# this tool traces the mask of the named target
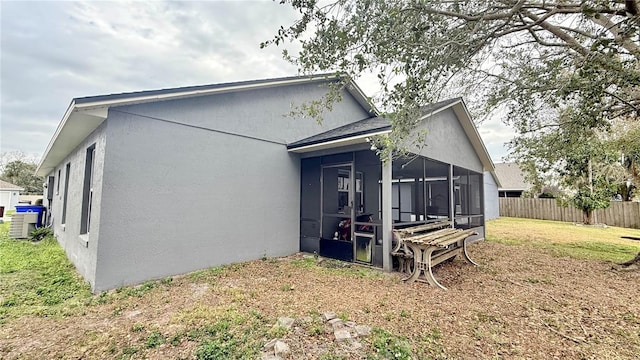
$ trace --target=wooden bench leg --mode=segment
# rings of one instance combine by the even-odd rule
[[[410,283],[416,281],[420,276],[423,270],[421,264],[421,260],[423,256],[423,251],[419,248],[415,246],[409,246],[413,254],[413,271],[410,272],[407,277],[402,280]],[[407,259],[407,263],[412,260]]]
[[[446,288],[437,281],[433,275],[432,268],[432,262],[431,260],[433,252],[439,249],[435,247],[431,247],[424,252],[424,262],[426,266],[425,272],[425,276],[429,284],[433,286],[436,286],[446,291]]]
[[[467,242],[466,238],[463,242],[463,251],[464,257],[468,262],[477,267],[480,264],[478,264],[471,259],[468,254],[467,247]]]

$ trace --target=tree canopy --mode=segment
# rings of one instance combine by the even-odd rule
[[[637,138],[627,141],[611,142],[612,125],[621,118],[637,123],[640,113],[640,0],[496,0],[340,0],[328,2],[313,0],[281,0],[300,12],[300,18],[288,27],[281,27],[275,37],[261,45],[279,45],[291,41],[301,44],[301,50],[295,54],[283,51],[285,58],[297,65],[302,73],[334,72],[347,75],[346,79],[356,79],[367,73],[375,73],[381,90],[372,100],[390,116],[394,130],[389,138],[380,139],[383,151],[391,152],[406,140],[417,120],[420,107],[447,97],[464,95],[474,103],[475,113],[501,117],[519,133],[510,145],[513,157],[539,179],[553,170],[561,179],[560,183],[574,192],[572,203],[587,214],[596,208],[607,206],[617,178],[610,170],[620,166],[620,154],[638,143]],[[321,113],[317,108],[336,100],[339,87],[333,87],[324,100],[301,109],[315,116]],[[637,171],[639,165],[633,151],[627,158],[629,171]]]
[[[19,186],[23,188],[26,194],[42,194],[42,186],[44,179],[35,175],[35,171],[37,166],[35,163],[21,160],[14,160],[7,163],[2,166],[2,171],[0,175],[0,179]]]
[[[640,40],[638,32],[640,21],[639,1],[601,0],[561,0],[551,1],[529,0],[503,0],[495,1],[473,0],[340,0],[327,3],[314,0],[281,0],[300,12],[300,18],[290,26],[281,28],[272,40],[265,42],[263,46],[294,41],[302,46],[298,54],[283,53],[305,73],[336,71],[355,79],[368,72],[376,73],[381,91],[373,100],[391,114],[396,136],[405,136],[420,107],[452,94],[473,93],[488,111],[501,107],[508,110],[506,118],[521,135],[558,125],[559,114],[570,107],[574,116],[565,120],[584,124],[588,128],[608,128],[610,119],[622,116],[637,117],[640,112]]]

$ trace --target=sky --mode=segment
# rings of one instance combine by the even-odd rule
[[[0,0],[0,153],[19,151],[38,158],[42,155],[71,101],[75,97],[269,78],[297,75],[297,69],[281,58],[282,48],[270,47],[260,50],[259,43],[272,38],[280,26],[287,26],[295,20],[296,14],[290,7],[271,1],[131,1],[123,2],[103,1],[73,2],[47,1],[41,2]],[[507,153],[504,143],[511,139],[513,132],[498,120],[489,119],[480,124],[479,131],[494,162],[499,162]],[[357,83],[367,95],[378,92],[373,79],[364,78]]]

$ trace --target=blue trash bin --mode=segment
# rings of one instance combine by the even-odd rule
[[[15,208],[16,209],[16,213],[37,212],[38,214],[37,219],[36,228],[41,226],[42,224],[42,219],[45,207],[40,205],[16,205]]]

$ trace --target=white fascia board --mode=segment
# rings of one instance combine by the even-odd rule
[[[78,109],[73,101],[53,136],[36,170],[37,176],[46,176],[74,149],[107,118],[108,112],[108,107],[95,108],[83,110]]]
[[[331,141],[308,145],[296,148],[290,149],[287,151],[295,153],[303,153],[334,148],[356,144],[365,143],[367,138],[378,135],[384,135],[389,134],[392,130],[385,130],[379,132],[345,138],[333,140]]]
[[[452,103],[433,110],[419,118],[419,121],[422,121],[432,116],[441,112],[454,106],[462,103],[461,99],[454,102]]]
[[[379,117],[380,114],[377,108],[370,102],[368,97],[367,97],[362,90],[354,81],[350,80],[346,87],[347,89],[352,95],[368,113],[372,114]]]
[[[56,130],[47,147],[36,169],[36,175],[41,176],[47,175],[41,172],[43,165],[55,142],[59,135],[62,131],[66,124],[68,119],[73,111],[75,106],[75,100],[72,100]]]

